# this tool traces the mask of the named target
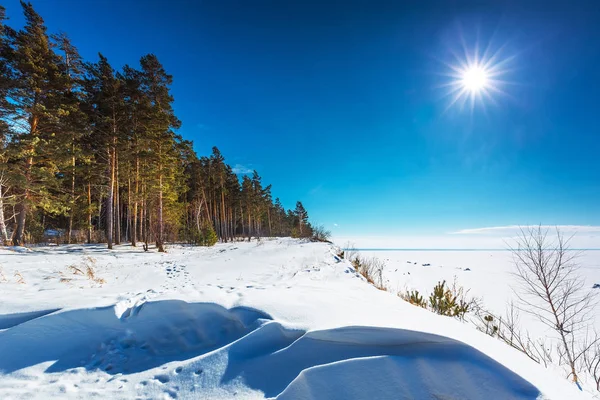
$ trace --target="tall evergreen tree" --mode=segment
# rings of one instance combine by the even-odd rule
[[[106,187],[107,198],[105,203],[106,225],[106,236],[109,250],[113,248],[114,212],[114,203],[116,187],[117,148],[121,125],[123,121],[124,111],[122,88],[122,81],[117,78],[113,69],[103,55],[99,53],[99,59],[97,63],[87,65],[87,76],[85,81],[87,105],[92,133],[92,140],[97,145],[93,151],[96,156],[96,161],[105,165]]]
[[[4,208],[6,206],[7,192],[9,182],[6,165],[7,161],[6,145],[9,138],[9,126],[8,121],[13,107],[8,98],[9,89],[12,83],[11,76],[11,71],[9,66],[10,56],[9,38],[7,32],[8,27],[3,23],[6,19],[5,8],[0,5],[0,236],[0,243],[8,242],[7,224],[7,220],[5,219]]]
[[[299,200],[296,204],[295,209],[293,213],[296,219],[296,223],[300,237],[307,236],[309,233],[308,214],[303,205]]]
[[[15,184],[19,189],[17,211],[17,226],[13,236],[13,245],[23,244],[27,214],[39,207],[44,213],[61,213],[61,205],[53,201],[52,189],[56,187],[59,170],[56,162],[63,150],[53,138],[58,129],[59,116],[64,113],[63,94],[65,88],[59,59],[47,34],[43,19],[34,10],[30,3],[21,2],[25,17],[25,26],[23,30],[10,33],[11,58],[8,67],[13,78],[8,90],[7,96],[13,106],[9,163]]]
[[[151,156],[151,176],[150,183],[156,208],[156,230],[155,235],[157,248],[160,252],[164,251],[165,208],[172,210],[178,198],[177,188],[181,183],[177,178],[182,172],[177,159],[177,144],[179,137],[174,134],[173,129],[177,129],[180,125],[180,121],[176,118],[172,106],[174,100],[170,93],[169,87],[172,82],[172,76],[167,74],[155,55],[149,54],[141,58],[142,83],[145,93],[150,102],[150,107],[145,117],[145,130]]]
[[[125,110],[127,114],[126,122],[127,142],[123,147],[126,153],[120,159],[127,159],[128,167],[128,189],[129,233],[132,246],[136,246],[137,241],[141,239],[139,226],[141,226],[142,219],[139,213],[141,201],[141,180],[142,174],[141,167],[145,153],[142,139],[145,133],[144,128],[144,114],[149,107],[149,103],[142,89],[142,77],[141,72],[126,65],[121,76],[124,83],[124,96]]]
[[[66,234],[66,243],[72,243],[72,233],[77,211],[83,208],[77,208],[77,200],[84,197],[82,189],[77,190],[77,182],[78,170],[84,167],[89,161],[89,154],[85,154],[82,142],[86,128],[86,116],[80,107],[83,100],[83,86],[82,88],[84,69],[83,62],[77,50],[66,35],[62,33],[53,37],[61,54],[60,64],[63,90],[63,96],[61,100],[63,112],[59,121],[59,132],[58,136],[59,144],[65,151],[65,162],[61,169],[64,176],[63,180],[68,208],[68,224]]]

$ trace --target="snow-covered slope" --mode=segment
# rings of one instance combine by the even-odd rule
[[[0,249],[0,399],[25,398],[196,398],[367,399],[575,399],[588,397],[520,353],[458,321],[436,315],[401,301],[397,296],[371,287],[344,261],[336,258],[332,246],[281,239],[269,241],[222,244],[211,248],[172,247],[167,254],[148,253],[123,245],[110,253],[99,246],[67,246],[38,248],[22,252]],[[94,266],[95,276],[85,276],[86,266]]]

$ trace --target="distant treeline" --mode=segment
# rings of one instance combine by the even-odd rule
[[[29,3],[22,2],[26,23],[21,31],[5,25],[5,9],[0,5],[0,230],[3,241],[18,245],[43,241],[48,232],[59,234],[63,242],[107,242],[109,248],[124,241],[134,244],[155,242],[159,251],[163,251],[165,241],[184,241],[208,245],[241,237],[264,236],[310,236],[312,232],[306,211],[299,201],[292,210],[286,211],[278,199],[272,200],[271,185],[264,185],[257,172],[239,179],[215,146],[210,157],[197,157],[190,142],[175,133],[180,123],[173,110],[170,89],[172,81],[155,55],[144,55],[137,67],[126,66],[116,72],[101,53],[97,62],[85,62],[65,34],[49,35],[42,19]]]

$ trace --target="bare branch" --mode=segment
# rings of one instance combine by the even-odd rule
[[[561,345],[556,347],[560,362],[568,364],[573,381],[578,382],[578,361],[586,351],[577,351],[576,346],[577,338],[585,332],[590,321],[590,317],[596,306],[596,300],[592,292],[585,289],[585,283],[578,273],[577,259],[581,253],[570,249],[569,244],[573,236],[566,238],[557,227],[556,232],[556,240],[551,240],[548,235],[548,229],[532,227],[521,228],[514,245],[509,245],[515,266],[515,275],[519,283],[519,289],[514,291],[520,303],[519,309],[536,317],[542,323],[558,334]]]

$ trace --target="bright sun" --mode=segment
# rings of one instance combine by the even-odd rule
[[[466,45],[465,40],[461,38],[462,51],[449,50],[454,59],[449,61],[442,61],[449,69],[442,74],[448,77],[447,81],[439,86],[446,89],[446,96],[451,97],[446,110],[455,105],[462,109],[466,106],[473,112],[476,105],[482,106],[484,111],[488,102],[496,104],[496,97],[509,95],[503,90],[511,83],[505,79],[510,71],[514,68],[514,56],[504,54],[503,46],[494,51],[488,46],[482,50],[478,42],[471,49]]]
[[[477,93],[487,88],[488,87],[489,75],[487,71],[483,68],[479,66],[475,65],[469,67],[462,72],[461,84],[464,88],[472,93]]]

